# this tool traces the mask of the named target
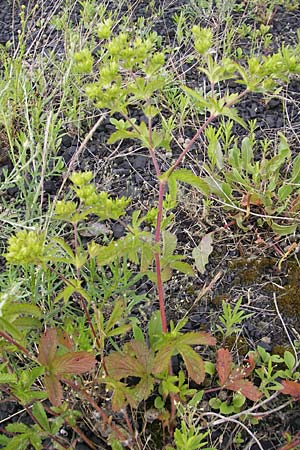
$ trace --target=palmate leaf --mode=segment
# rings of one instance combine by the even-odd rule
[[[208,332],[201,331],[199,332],[190,332],[182,334],[179,335],[177,339],[177,345],[185,344],[186,345],[215,345],[216,343],[216,339],[209,334]]]
[[[148,348],[145,342],[134,340],[124,345],[122,352],[113,352],[105,358],[105,365],[109,376],[117,380],[131,376],[142,378],[149,376],[152,371],[154,363],[154,354],[152,350]]]
[[[59,379],[65,374],[81,374],[90,370],[95,366],[96,362],[95,357],[91,354],[85,351],[77,352],[68,352],[62,355],[57,356],[57,350],[59,342],[56,328],[48,328],[40,338],[38,360],[40,364],[44,366],[46,370],[44,378],[44,385],[49,399],[54,406],[59,406],[63,399],[63,394],[61,385]]]
[[[160,350],[156,354],[154,363],[153,372],[154,374],[158,374],[162,372],[167,369],[172,356],[175,352],[174,345],[171,343],[167,344],[165,344],[161,346]]]
[[[183,358],[187,360],[188,365],[187,370],[189,371],[189,375],[196,381],[197,375],[193,372],[192,366],[194,362],[200,369],[200,378],[203,382],[202,360],[198,354],[189,346],[194,345],[215,345],[217,340],[208,333],[204,332],[191,332],[183,334],[179,333],[175,336],[165,335],[165,342],[160,343],[158,352],[155,357],[153,373],[158,374],[166,370],[173,355],[180,354]],[[192,351],[189,353],[188,347]],[[203,371],[204,369],[204,362],[203,364]]]
[[[136,408],[139,401],[133,388],[128,388],[125,384],[110,377],[104,377],[103,382],[109,386],[113,392],[112,399],[112,407],[113,411],[119,411],[123,409],[128,403],[132,408]]]
[[[231,354],[228,349],[221,348],[217,352],[217,356],[216,367],[219,378],[220,384],[223,387],[232,391],[241,393],[245,397],[253,401],[258,401],[262,396],[262,394],[256,386],[250,381],[245,379],[252,371],[254,367],[254,361],[252,357],[249,363],[250,367],[245,369],[239,367],[232,369],[232,358]]]

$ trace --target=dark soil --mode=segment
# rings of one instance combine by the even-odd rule
[[[204,329],[215,329],[215,324],[221,311],[222,299],[233,304],[242,296],[244,311],[253,315],[244,324],[239,337],[245,344],[241,349],[237,339],[231,345],[240,359],[259,345],[271,353],[290,348],[290,341],[300,340],[300,264],[296,253],[288,257],[279,269],[279,260],[293,242],[299,242],[299,235],[279,239],[268,229],[259,227],[254,220],[246,224],[250,230],[246,233],[237,227],[231,214],[223,210],[217,202],[213,202],[208,217],[204,213],[199,194],[190,189],[182,194],[184,200],[179,205],[175,226],[180,246],[187,255],[206,232],[214,232],[214,250],[204,275],[191,279],[177,274],[166,287],[167,317],[175,321],[188,314],[187,330]],[[77,169],[92,169],[96,174],[96,181],[102,189],[108,189],[112,194],[130,196],[133,204],[141,208],[154,203],[153,195],[157,193],[154,172],[149,155],[134,143],[123,142],[119,147],[105,145],[113,128],[107,120],[101,124],[77,164]],[[285,101],[276,98],[265,104],[258,96],[248,97],[238,107],[245,120],[256,118],[258,123],[257,139],[261,136],[274,137],[279,130],[291,140],[294,153],[298,153],[300,118],[300,80],[296,79],[290,82],[284,93]],[[147,1],[138,1],[135,8],[131,8],[129,0],[122,12],[132,11],[131,21],[141,16],[150,17],[156,12],[152,25],[168,44],[173,44],[175,35],[175,25],[172,17],[185,5],[188,12],[191,4],[188,0],[177,0],[155,1],[152,9]],[[294,434],[300,431],[300,405],[295,403],[293,408],[283,414],[279,411],[252,428],[264,449],[279,449],[284,443],[282,432]],[[293,12],[283,7],[278,7],[270,24],[270,32],[273,36],[272,49],[280,46],[283,41],[294,45],[297,41],[296,30],[300,28],[300,7]],[[0,44],[5,45],[9,40],[16,39],[20,25],[17,6],[12,1],[0,0]],[[257,446],[242,430],[243,444],[233,443],[234,425],[229,425],[213,432],[212,440],[218,449],[242,449],[257,450]],[[60,151],[67,165],[78,147],[82,137],[66,134],[62,140]],[[205,157],[204,143],[198,142],[192,154],[187,156],[184,163],[187,168],[193,167],[197,173],[201,173],[201,163]],[[0,406],[0,428],[8,424],[5,420],[18,410],[14,403],[6,402]],[[199,14],[196,22],[222,29],[226,25],[211,15]],[[62,51],[59,45],[59,34],[49,27],[44,45]],[[115,238],[121,237],[125,231],[124,226],[118,222],[109,225]],[[195,71],[186,74],[189,85],[199,85],[199,74]],[[8,163],[4,144],[0,136],[0,166]],[[50,179],[46,192],[53,197],[60,186]],[[216,281],[201,300],[196,300],[203,286],[211,283],[215,276]],[[47,15],[55,3],[44,3],[37,14]],[[142,287],[152,299],[156,308],[155,292],[147,284]],[[250,51],[251,44],[249,38],[234,44]],[[191,126],[177,138],[185,139],[192,136]],[[163,168],[167,168],[170,161],[162,154],[159,158]],[[233,14],[233,24],[238,23],[243,15],[243,11]],[[29,12],[33,7],[33,1],[23,1]],[[188,64],[177,68],[179,74],[189,68]],[[78,4],[74,2],[74,15],[75,21],[78,13]],[[116,7],[116,1],[107,1],[112,9]],[[14,420],[23,420],[24,416],[20,413]],[[86,448],[83,443],[75,448],[82,450]],[[35,29],[32,39],[38,36],[38,29]],[[250,21],[260,23],[257,17],[253,17]],[[277,407],[280,403],[275,400],[273,407]]]

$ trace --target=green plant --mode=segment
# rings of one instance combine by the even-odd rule
[[[240,326],[243,321],[244,320],[252,316],[252,314],[248,314],[244,313],[244,311],[240,309],[242,302],[242,297],[236,303],[233,309],[232,309],[230,304],[223,300],[222,303],[223,314],[219,318],[223,326],[217,325],[217,328],[223,336],[224,341],[233,334],[237,334],[241,330]]]
[[[78,34],[69,36],[73,61],[70,68],[78,84],[86,82],[85,91],[93,102],[93,108],[106,109],[115,128],[108,141],[111,146],[120,140],[131,139],[148,149],[155,171],[158,188],[158,205],[140,210],[133,206],[127,215],[130,199],[112,197],[108,192],[98,192],[92,172],[74,172],[70,177],[70,190],[50,205],[47,226],[17,232],[9,238],[5,256],[7,265],[18,270],[23,278],[29,274],[34,308],[25,309],[22,303],[9,296],[1,298],[2,311],[7,315],[0,323],[1,350],[3,359],[1,384],[4,392],[26,406],[31,401],[34,407],[34,428],[13,428],[24,448],[29,442],[39,450],[46,435],[61,446],[65,443],[54,435],[55,428],[49,427],[38,400],[48,397],[53,406],[46,413],[57,415],[76,431],[75,425],[66,414],[70,400],[64,402],[63,383],[70,394],[66,399],[77,395],[95,410],[107,428],[107,439],[113,449],[142,447],[133,413],[148,402],[177,448],[204,448],[207,434],[182,422],[178,429],[176,404],[193,406],[200,403],[203,395],[226,390],[234,393],[230,405],[213,405],[225,413],[240,411],[246,399],[256,403],[273,388],[297,399],[299,386],[295,379],[290,355],[286,355],[288,379],[276,384],[272,365],[275,360],[262,355],[263,363],[268,365],[267,377],[260,366],[255,373],[262,379],[260,390],[251,379],[255,366],[253,354],[246,367],[234,363],[230,351],[224,348],[218,349],[215,360],[211,349],[206,362],[197,346],[215,346],[216,339],[206,331],[182,332],[187,320],[181,320],[175,325],[167,316],[164,285],[176,270],[188,276],[194,276],[194,269],[177,250],[177,236],[171,231],[181,182],[192,186],[208,197],[214,192],[215,184],[194,174],[192,170],[179,167],[196,140],[207,130],[206,137],[210,139],[208,153],[213,169],[222,167],[222,155],[217,136],[209,126],[216,118],[224,119],[223,134],[226,150],[231,151],[230,120],[247,127],[234,107],[248,93],[271,93],[292,74],[300,73],[299,51],[284,47],[273,55],[246,58],[241,64],[225,56],[219,60],[213,57],[215,37],[212,30],[194,25],[192,32],[199,68],[210,88],[206,92],[180,84],[183,95],[191,101],[195,110],[206,118],[169,167],[162,172],[159,163],[159,155],[171,151],[175,121],[165,114],[161,105],[170,79],[165,61],[167,52],[156,33],[144,34],[136,28],[113,33],[113,20],[103,16],[87,44],[75,50]],[[132,308],[138,306],[141,297],[122,295],[122,287],[131,288],[144,275],[157,287],[159,311],[155,311],[145,324],[130,316]],[[95,217],[98,222],[122,221],[126,226],[125,236],[117,240],[105,237],[85,243],[80,234]],[[221,331],[226,338],[237,331],[237,327],[247,315],[239,311],[241,299],[233,310],[224,304]],[[198,272],[203,273],[212,249],[212,233],[202,239],[193,255]],[[232,159],[238,159],[239,169],[252,170],[251,143],[249,138],[240,151],[236,146]],[[273,183],[279,183],[279,170],[289,153],[283,137],[279,153],[272,162]],[[105,394],[105,407],[99,406],[92,388],[86,387],[85,372],[90,372],[92,379]],[[203,390],[200,395],[190,388],[189,379],[198,385],[204,384],[207,373],[213,376],[214,368],[217,372],[216,385]],[[42,293],[52,276],[59,280],[51,290],[49,302],[41,301]],[[223,83],[231,79],[243,87],[238,93],[223,89]],[[89,17],[95,5],[83,2],[82,17]],[[178,374],[174,373],[172,361],[176,356],[183,366]],[[100,40],[101,47],[95,59],[93,49],[96,38]],[[134,117],[135,109],[143,113],[146,119],[137,121]],[[14,357],[14,350],[26,364],[20,368]],[[4,444],[8,449],[15,437],[4,436]],[[42,315],[45,320],[45,333],[38,332]],[[41,439],[29,438],[29,431],[38,432]],[[122,427],[118,426],[118,413],[123,418]],[[96,353],[100,362],[95,373]],[[112,271],[112,282],[104,276]],[[185,102],[179,102],[178,108],[185,107]],[[26,140],[22,135],[21,145],[25,146]],[[52,307],[58,305],[61,315]],[[64,232],[57,236],[58,227]],[[112,394],[107,401],[107,391]],[[63,325],[71,334],[62,330]]]
[[[243,222],[253,214],[259,218],[258,223],[266,222],[277,234],[283,235],[293,233],[298,225],[296,217],[298,209],[299,183],[299,156],[292,158],[290,149],[287,140],[283,135],[279,133],[277,147],[271,151],[272,141],[265,140],[258,143],[250,136],[244,138],[240,146],[235,141],[230,144],[224,143],[224,139],[221,135],[221,131],[210,128],[206,134],[208,141],[210,167],[206,168],[210,173],[210,177],[206,179],[214,193],[228,209],[235,209],[241,212],[237,213],[237,223],[243,228]],[[258,150],[262,155],[259,159],[254,155]]]

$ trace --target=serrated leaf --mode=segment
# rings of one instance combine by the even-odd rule
[[[231,354],[229,350],[224,348],[222,348],[217,351],[216,360],[216,368],[221,386],[224,386],[230,375],[232,368],[232,358]]]
[[[32,412],[34,416],[37,420],[42,429],[50,433],[51,433],[51,428],[49,423],[48,418],[44,409],[41,403],[39,402],[35,402],[32,407]]]
[[[231,380],[225,384],[225,387],[230,390],[237,392],[239,392],[247,398],[255,402],[259,400],[262,396],[263,395],[255,385],[251,382],[249,380],[241,379],[236,378],[236,379]]]
[[[172,344],[164,344],[159,350],[156,355],[155,357],[153,371],[151,371],[155,374],[158,374],[162,372],[167,369],[174,351],[174,345]]]
[[[96,360],[93,354],[85,351],[81,351],[79,352],[69,352],[57,357],[53,361],[52,368],[55,375],[68,374],[76,374],[78,375],[89,371],[93,369],[96,363]]]
[[[55,375],[49,374],[44,376],[44,385],[49,399],[53,406],[60,406],[63,400],[63,392],[62,387],[58,379]]]
[[[194,381],[199,384],[203,382],[205,378],[205,371],[204,364],[203,360],[199,354],[188,345],[180,345],[178,349],[184,361],[189,377]]]
[[[289,380],[283,380],[281,383],[283,387],[281,390],[281,393],[284,394],[289,395],[295,398],[300,398],[300,382],[293,381]]]
[[[13,383],[13,384],[17,382],[17,378],[15,374],[0,374],[0,384],[8,384]]]
[[[57,332],[55,328],[48,328],[43,334],[40,339],[38,353],[38,360],[42,365],[47,366],[51,365],[52,362],[55,356],[57,350],[58,342]]]
[[[209,233],[203,237],[199,245],[193,249],[192,254],[193,257],[197,268],[200,273],[203,274],[205,273],[205,268],[208,262],[210,254],[212,253],[213,249],[212,243],[213,241],[213,233]]]
[[[154,358],[152,351],[147,346],[145,342],[139,341],[133,341],[124,346],[124,352],[113,352],[105,358],[105,364],[109,376],[116,380],[120,380],[129,376],[143,377],[151,372]]]
[[[216,343],[216,339],[207,332],[201,331],[199,332],[189,332],[182,334],[177,338],[177,342],[180,346],[182,344],[189,345],[215,345]]]
[[[11,423],[6,426],[6,431],[8,431],[10,433],[27,433],[29,429],[28,425],[21,423]]]

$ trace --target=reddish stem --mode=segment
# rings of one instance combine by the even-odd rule
[[[10,336],[4,332],[0,331],[0,336],[2,337],[8,342],[12,344],[18,348],[21,352],[30,358],[30,359],[35,360],[34,356],[30,354],[30,352],[23,346],[16,341]]]
[[[99,414],[104,423],[113,431],[118,439],[122,442],[127,441],[127,436],[124,435],[115,424],[111,422],[109,418],[93,399],[89,394],[74,383],[64,378],[60,378],[62,382],[63,382],[79,393],[83,395],[86,399],[93,407]]]

